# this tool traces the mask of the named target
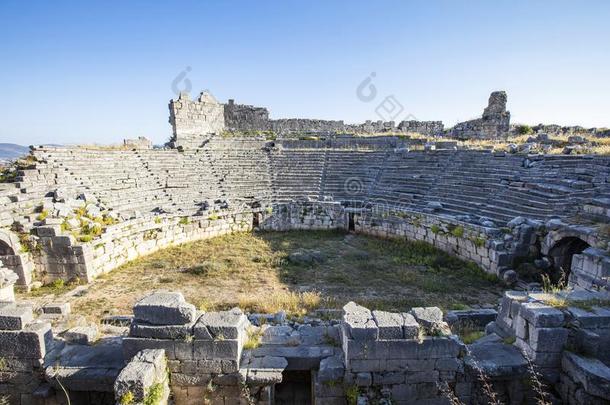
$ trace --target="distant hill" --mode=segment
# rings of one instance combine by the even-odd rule
[[[15,144],[5,143],[0,143],[0,161],[5,161],[12,160],[21,156],[26,155],[29,151],[29,147],[27,147]]]

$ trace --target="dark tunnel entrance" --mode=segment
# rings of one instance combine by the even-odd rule
[[[556,283],[562,279],[567,282],[567,279],[570,273],[573,255],[582,253],[586,249],[590,247],[590,245],[578,237],[567,237],[560,240],[549,250],[548,257],[552,267],[549,270],[549,275],[552,281]]]
[[[282,382],[275,386],[274,399],[274,403],[277,405],[308,405],[313,403],[312,401],[311,370],[285,370],[282,374]]]
[[[15,253],[14,251],[7,243],[0,240],[0,256],[8,256],[15,255]]]

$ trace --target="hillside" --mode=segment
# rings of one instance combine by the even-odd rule
[[[15,159],[28,153],[30,148],[24,146],[8,143],[0,143],[0,161],[6,161]]]

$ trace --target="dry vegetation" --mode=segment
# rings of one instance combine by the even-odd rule
[[[409,139],[420,140],[427,142],[446,141],[457,141],[458,145],[472,149],[492,149],[498,151],[509,151],[509,144],[515,144],[519,145],[526,143],[528,138],[532,137],[535,138],[537,134],[512,135],[505,139],[482,139],[460,140],[447,137],[436,137],[424,135],[416,133],[410,133],[406,135]],[[610,154],[610,138],[606,138],[596,137],[589,134],[573,134],[581,136],[592,144],[586,147],[588,153],[602,155],[606,155]],[[548,139],[561,143],[561,146],[552,147],[548,153],[553,154],[559,154],[563,153],[564,145],[569,144],[568,139],[570,135],[550,135]],[[410,148],[414,150],[424,149],[424,145],[414,145]],[[371,134],[376,136],[383,135],[406,136],[403,134],[386,133],[388,134]]]
[[[294,232],[238,233],[170,248],[130,263],[99,278],[80,296],[71,297],[73,311],[95,319],[108,314],[128,314],[137,299],[152,290],[161,289],[182,291],[188,300],[203,310],[221,309],[238,305],[247,311],[274,312],[282,309],[293,315],[301,315],[320,307],[339,307],[351,299],[377,309],[404,310],[412,306],[435,305],[448,309],[483,303],[495,303],[503,288],[494,279],[471,263],[466,263],[437,250],[426,243],[385,240],[339,232]],[[288,256],[298,249],[316,249],[324,259],[322,263],[292,263]],[[63,285],[44,287],[21,298],[43,300],[55,299],[54,295],[65,293],[70,287]]]

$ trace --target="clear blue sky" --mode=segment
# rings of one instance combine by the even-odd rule
[[[83,1],[1,1],[0,6],[0,142],[29,143],[109,143],[143,134],[159,144],[170,136],[167,103],[173,96],[172,82],[187,66],[194,93],[207,88],[222,102],[234,97],[237,102],[269,107],[272,117],[309,117],[357,122],[377,118],[374,108],[390,94],[404,107],[403,115],[411,114],[421,120],[444,120],[446,127],[481,114],[491,90],[506,89],[514,122],[574,124],[610,127],[610,1],[280,1]],[[377,98],[366,103],[356,96],[356,87],[373,71]]]

